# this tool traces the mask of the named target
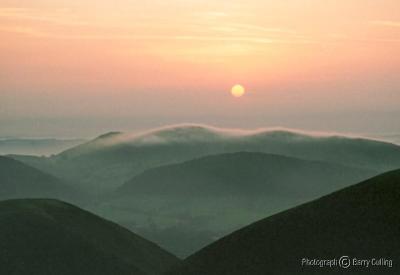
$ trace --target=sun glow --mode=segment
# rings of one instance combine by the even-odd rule
[[[235,97],[242,97],[245,93],[245,89],[242,85],[236,84],[238,85],[234,85],[231,89],[231,94]]]

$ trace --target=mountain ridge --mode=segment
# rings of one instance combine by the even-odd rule
[[[138,134],[127,134],[117,133],[107,134],[102,138],[98,138],[49,158],[36,158],[20,156],[11,156],[15,158],[61,178],[77,182],[89,189],[112,189],[119,186],[134,176],[150,168],[168,164],[176,163],[211,154],[229,153],[243,151],[268,153],[300,158],[310,160],[316,160],[332,162],[368,169],[376,169],[383,172],[400,166],[400,146],[389,143],[367,139],[326,135],[307,135],[303,132],[275,130],[250,131],[240,130],[226,130],[218,128],[199,125],[177,125],[179,126],[166,127]]]

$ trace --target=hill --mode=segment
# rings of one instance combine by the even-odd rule
[[[40,156],[44,155],[49,156],[53,154],[57,154],[68,149],[76,146],[85,142],[87,140],[79,139],[67,139],[45,138],[0,138],[0,155],[14,154],[31,155],[35,155]]]
[[[400,146],[380,141],[367,139],[332,135],[307,133],[284,129],[270,129],[254,131],[229,130],[200,125],[178,125],[136,134],[113,132],[103,135],[93,140],[48,158],[12,156],[42,170],[85,187],[91,191],[112,189],[121,185],[131,178],[148,169],[163,165],[177,163],[212,154],[230,153],[243,151],[276,154],[311,160],[325,161],[383,172],[400,167]]]
[[[179,256],[185,257],[218,238],[249,223],[329,193],[377,174],[377,172],[359,168],[349,167],[339,164],[305,160],[289,157],[260,153],[240,152],[208,156],[186,162],[150,169],[133,178],[121,187],[108,199],[97,205],[95,211],[126,226],[161,245]]]
[[[55,200],[30,199],[26,200],[10,200],[0,202],[0,269],[2,274],[17,275],[21,274],[64,275],[83,274],[87,275],[118,274],[143,275],[160,274],[172,265],[177,263],[177,259],[154,244],[117,225],[71,205]]]
[[[225,237],[187,258],[182,265],[169,273],[173,275],[200,274],[217,275],[254,274],[296,274],[300,273],[311,274],[399,274],[400,270],[398,263],[400,259],[400,237],[399,233],[400,221],[400,170],[396,170],[373,178],[314,201],[267,218],[246,227]],[[330,267],[302,266],[303,259],[338,259],[342,256],[348,256],[351,264],[347,270],[337,266]],[[375,258],[375,265],[371,262],[369,268],[354,264],[354,259],[366,259],[371,260]]]
[[[82,194],[61,180],[55,177],[38,170],[23,163],[10,158],[0,156],[0,199],[23,198],[36,198],[40,197],[59,198],[71,201],[79,201],[83,198]]]
[[[181,163],[168,165],[150,169],[135,177],[119,188],[116,193],[120,196],[145,195],[159,195],[177,197],[183,196],[200,197],[229,196],[263,196],[308,197],[320,196],[349,185],[377,174],[377,172],[371,170],[351,167],[338,164],[318,161],[312,161],[289,157],[262,153],[239,152],[207,156]]]

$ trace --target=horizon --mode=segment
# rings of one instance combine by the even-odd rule
[[[127,140],[133,140],[166,131],[170,131],[176,129],[188,129],[193,127],[225,136],[250,136],[262,133],[284,132],[311,137],[331,137],[356,138],[392,143],[400,146],[400,133],[360,133],[340,131],[324,131],[306,130],[299,128],[291,128],[278,126],[270,127],[243,128],[233,127],[221,127],[210,124],[192,123],[179,123],[177,124],[169,124],[158,127],[154,127],[150,128],[133,130],[126,130],[122,131],[116,130],[102,132],[91,136],[27,136],[0,136],[0,141],[14,140],[27,141],[32,140],[43,141],[47,140],[68,141],[78,141],[85,142],[90,141],[108,134],[117,134]]]
[[[191,121],[176,119],[177,120],[161,118],[157,119],[149,117],[141,119],[129,118],[50,118],[35,117],[17,118],[10,119],[0,118],[2,126],[2,131],[0,138],[57,138],[61,139],[88,138],[92,138],[108,132],[144,132],[155,129],[178,125],[202,125],[225,129],[235,129],[250,130],[279,128],[309,132],[336,133],[346,135],[370,136],[369,137],[384,135],[392,136],[400,134],[400,127],[397,122],[396,117],[397,113],[389,113],[385,116],[362,119],[365,114],[359,114],[359,117],[348,117],[344,114],[333,115],[324,121],[315,124],[315,118],[308,116],[308,119],[300,119],[293,121],[289,118],[269,118],[265,120],[279,121],[282,123],[264,123],[259,121],[263,118],[254,118],[252,121],[245,117],[238,119],[221,119],[220,123],[207,119],[194,119]],[[282,122],[287,120],[287,124]]]
[[[114,2],[88,0],[77,3],[62,0],[52,1],[43,0],[14,2],[6,0],[0,4],[0,36],[5,43],[0,44],[0,112],[1,136],[44,136],[87,137],[114,130],[143,130],[172,124],[189,123],[213,124],[220,127],[251,128],[280,126],[307,130],[361,133],[400,133],[400,125],[395,118],[400,117],[400,82],[397,76],[400,69],[400,16],[397,12],[400,8],[400,2],[391,0],[377,1],[354,0],[338,3],[334,1],[301,1],[267,2],[258,0],[209,2],[173,0],[167,4],[160,2],[150,3],[122,0]],[[241,84],[246,92],[237,97],[231,95],[231,87]]]

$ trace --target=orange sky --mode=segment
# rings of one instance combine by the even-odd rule
[[[99,0],[74,1],[58,0],[13,1],[3,0],[0,5],[0,116],[9,119],[29,117],[77,117],[81,116],[144,117],[174,117],[170,122],[182,122],[208,114],[211,121],[213,117],[278,117],[283,111],[285,115],[311,115],[327,112],[334,114],[354,111],[374,114],[378,112],[395,112],[400,110],[400,83],[398,75],[400,68],[400,2],[396,0],[286,0],[278,1],[256,0],[240,1],[174,0],[169,1]],[[230,87],[236,83],[242,83],[249,92],[239,101],[228,96]]]

